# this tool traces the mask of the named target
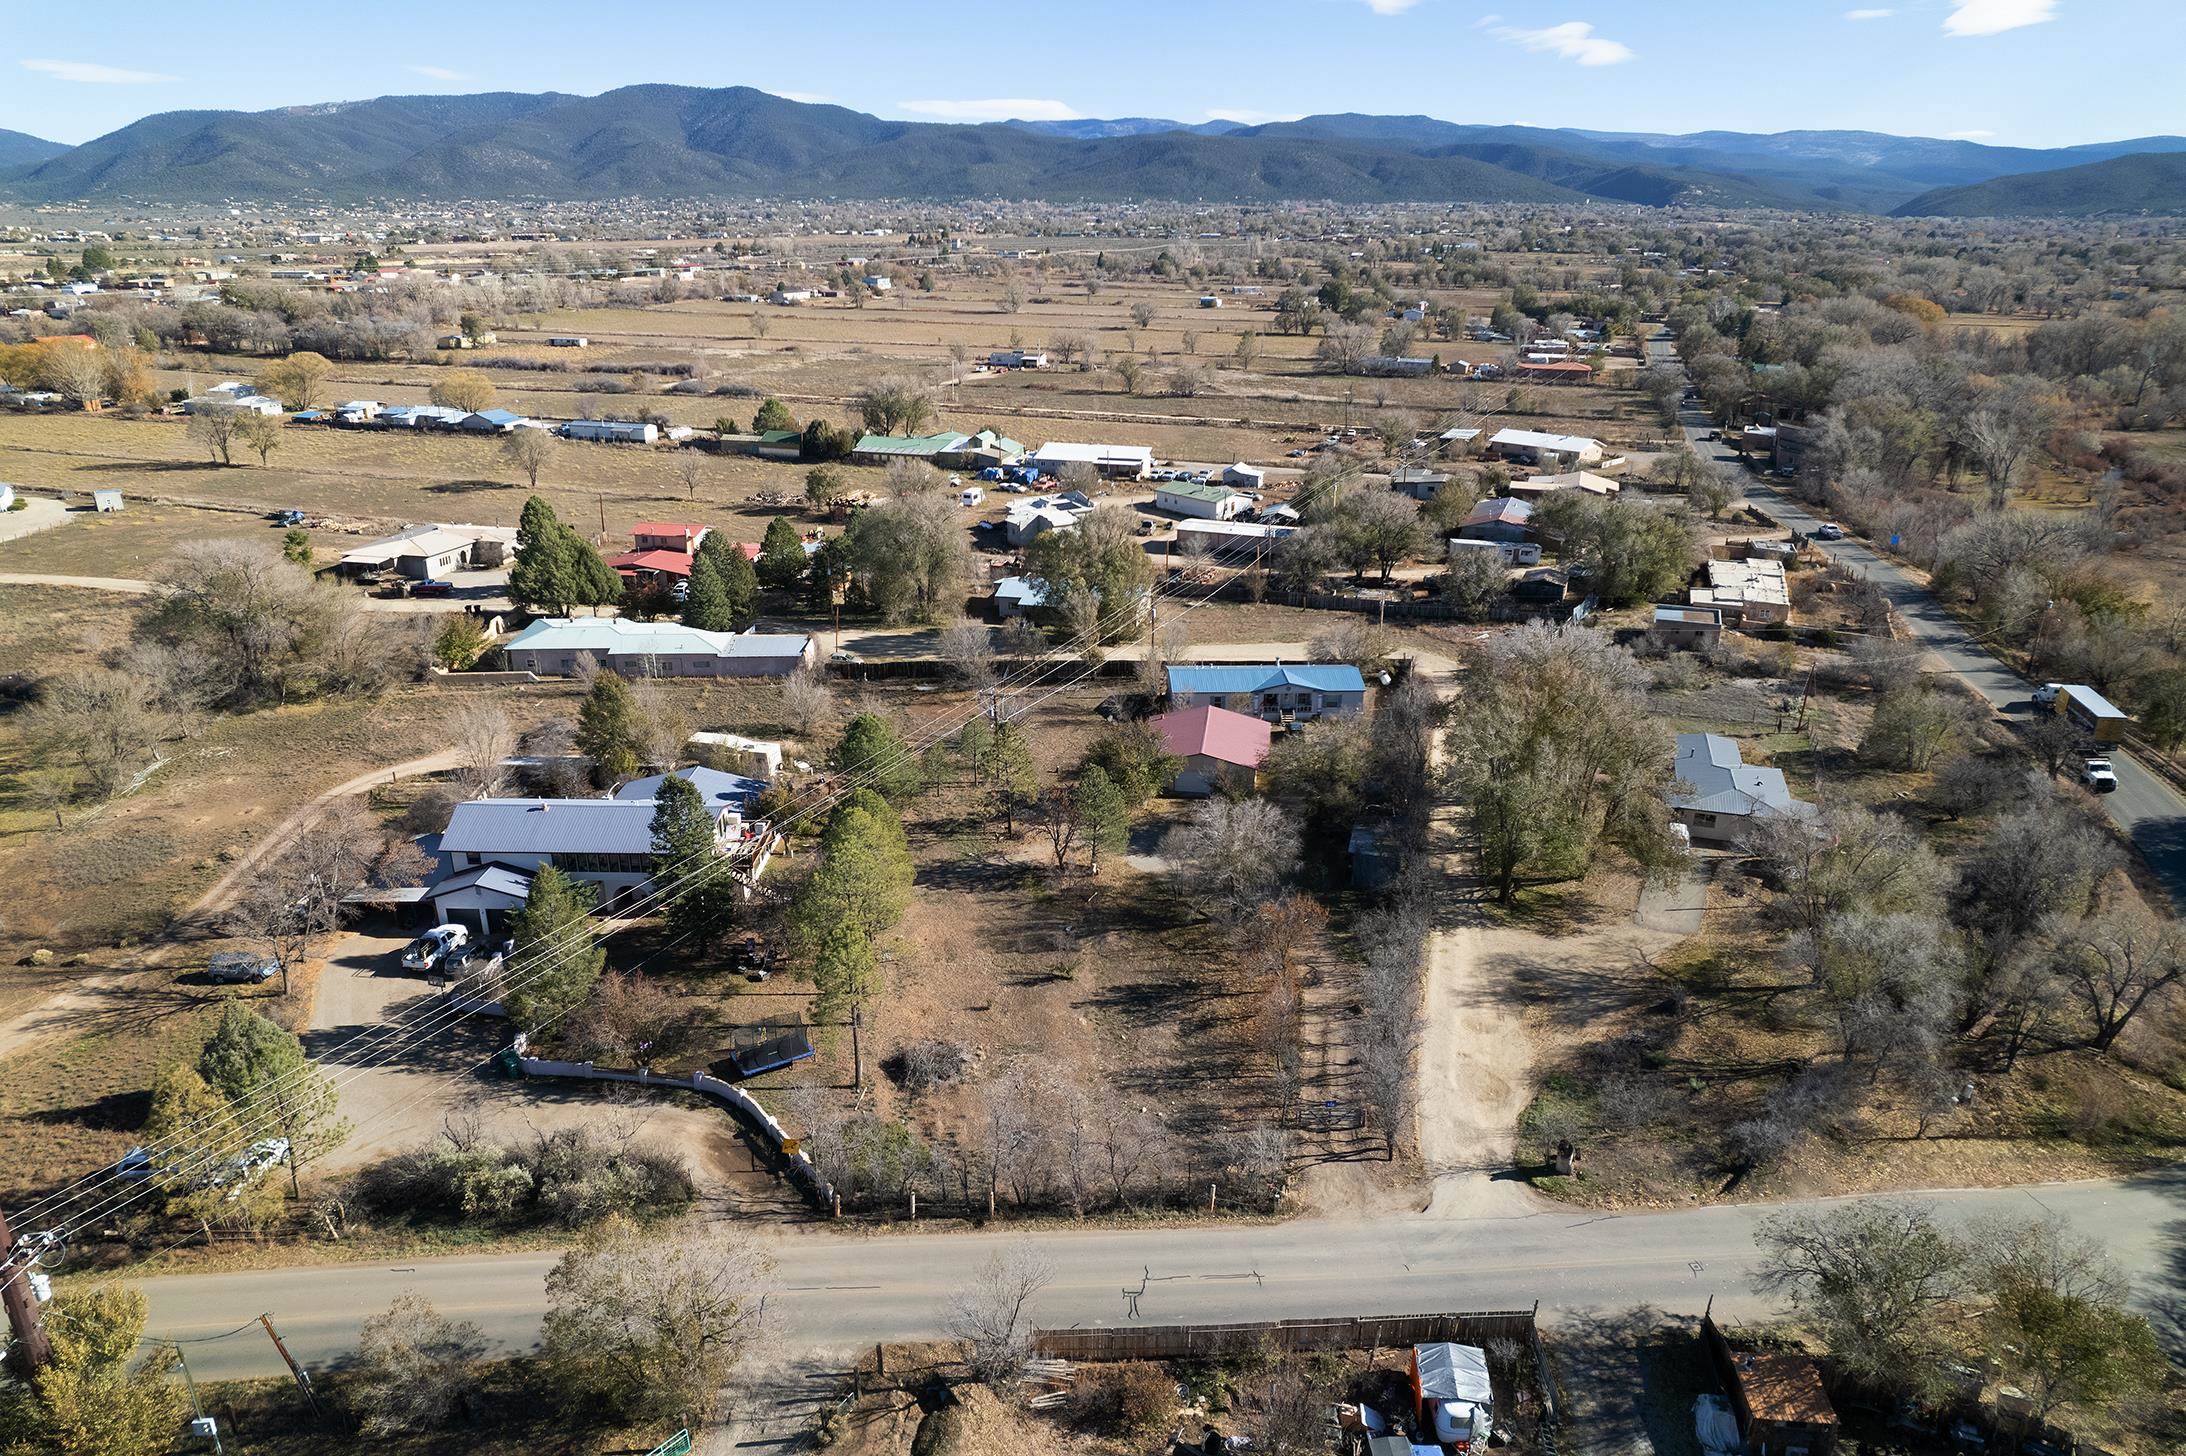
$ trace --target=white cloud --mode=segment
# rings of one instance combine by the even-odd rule
[[[1622,43],[1595,35],[1589,22],[1572,21],[1538,29],[1528,29],[1500,26],[1492,32],[1499,38],[1530,51],[1548,53],[1590,67],[1612,65],[1633,59],[1635,53]]]
[[[833,97],[822,93],[803,91],[779,91],[774,94],[785,100],[806,104],[824,104],[833,102]]]
[[[1404,13],[1417,5],[1421,0],[1362,0],[1377,15],[1391,16]]]
[[[1205,119],[1232,122],[1247,126],[1299,120],[1303,113],[1283,113],[1245,108],[1207,108],[1204,112]]]
[[[1971,128],[1943,133],[1944,139],[1975,141],[1983,141],[1994,137],[1996,133],[1991,129]]]
[[[1849,10],[1844,13],[1844,20],[1851,22],[1867,22],[1891,17],[1895,14],[1895,10],[1884,8],[1863,8]]]
[[[1945,33],[1954,36],[1986,36],[2045,22],[2054,19],[2058,0],[1958,0],[1953,10],[1945,17],[1942,28]]]
[[[19,62],[23,69],[51,76],[58,80],[76,83],[126,85],[172,82],[180,78],[160,73],[120,68],[95,63],[42,59],[27,59]]]
[[[1051,99],[993,98],[989,99],[934,99],[899,102],[900,109],[917,114],[952,121],[982,122],[1008,120],[1070,120],[1080,118],[1081,114],[1063,102]]]
[[[412,72],[422,77],[445,82],[458,82],[471,80],[470,75],[444,67],[420,64],[408,67]]]

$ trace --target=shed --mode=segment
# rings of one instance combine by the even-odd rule
[[[1654,607],[1649,635],[1654,642],[1673,649],[1711,650],[1719,643],[1723,628],[1723,615],[1720,609],[1710,606],[1659,604]]]
[[[94,510],[99,513],[120,512],[124,507],[123,493],[118,489],[97,489],[93,493]]]

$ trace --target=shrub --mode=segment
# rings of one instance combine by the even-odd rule
[[[1073,1393],[1072,1410],[1079,1424],[1099,1434],[1124,1438],[1149,1436],[1169,1423],[1178,1407],[1177,1385],[1161,1367],[1148,1362],[1126,1362],[1096,1366],[1083,1373]]]

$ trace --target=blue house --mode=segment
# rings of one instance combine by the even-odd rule
[[[1277,664],[1174,666],[1166,668],[1169,704],[1172,711],[1211,706],[1272,720],[1308,720],[1325,715],[1354,713],[1364,710],[1366,686],[1360,671],[1350,664]]]

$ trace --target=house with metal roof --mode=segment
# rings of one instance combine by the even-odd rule
[[[598,420],[572,420],[563,423],[555,432],[568,439],[612,443],[653,444],[659,439],[658,426],[648,421]]]
[[[1649,639],[1667,648],[1707,651],[1719,644],[1723,628],[1723,613],[1716,607],[1670,604],[1657,604],[1653,608]]]
[[[1724,845],[1738,844],[1748,826],[1760,819],[1781,816],[1808,818],[1815,814],[1815,806],[1792,796],[1782,771],[1772,767],[1744,764],[1738,744],[1729,738],[1707,733],[1683,733],[1675,738],[1674,785],[1667,801],[1674,819],[1685,825],[1693,841]]]
[[[767,788],[766,781],[698,765],[676,769],[671,773],[650,775],[631,780],[615,789],[611,797],[620,800],[657,801],[661,787],[670,776],[690,782],[710,812],[733,810],[740,814]]]
[[[343,575],[360,575],[390,569],[415,580],[444,579],[455,571],[489,569],[503,565],[515,547],[516,527],[462,524],[428,523],[409,526],[396,534],[343,553],[336,566]]]
[[[1021,576],[1007,576],[995,583],[990,599],[996,618],[1003,620],[1025,616],[1047,605],[1049,590],[1046,582],[1037,578]]]
[[[1150,447],[1068,442],[1047,442],[1033,453],[1028,462],[1044,474],[1060,474],[1067,465],[1088,464],[1104,477],[1135,479],[1144,479],[1153,469],[1153,455]]]
[[[528,418],[506,409],[495,408],[468,414],[454,423],[455,427],[468,432],[507,434],[520,427],[538,427]]]
[[[785,677],[816,660],[816,648],[810,635],[711,632],[672,622],[642,622],[618,618],[541,618],[505,644],[504,654],[511,669],[551,676],[572,674],[580,656],[589,655],[595,662],[627,676]]]
[[[1511,497],[1498,497],[1479,501],[1469,512],[1458,532],[1460,539],[1517,543],[1525,541],[1531,533],[1533,507],[1530,503]]]
[[[1310,720],[1324,715],[1362,712],[1365,702],[1365,682],[1357,667],[1347,664],[1272,664],[1172,665],[1165,670],[1171,712],[1210,705],[1267,719]]]
[[[850,458],[854,464],[885,464],[892,460],[906,459],[936,462],[938,456],[963,448],[971,438],[961,432],[950,431],[920,436],[895,436],[879,434],[863,434],[852,447]]]
[[[1180,761],[1169,786],[1172,792],[1189,797],[1207,797],[1223,787],[1234,791],[1251,791],[1272,743],[1272,727],[1265,719],[1209,705],[1158,715],[1150,724],[1161,735],[1167,753]]]
[[[1227,521],[1252,504],[1252,499],[1225,485],[1175,481],[1157,485],[1154,504],[1157,508],[1190,518]]]
[[[1489,440],[1485,451],[1491,456],[1556,470],[1569,470],[1600,463],[1605,453],[1602,443],[1592,438],[1508,428],[1497,431]]]

